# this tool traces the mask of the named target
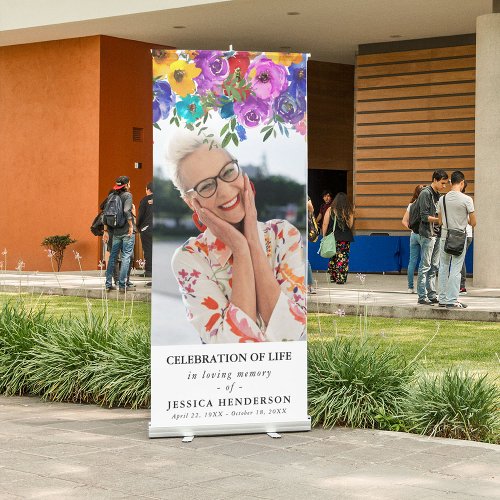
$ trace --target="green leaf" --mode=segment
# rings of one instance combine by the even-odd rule
[[[159,130],[161,130],[160,126],[156,123],[153,123],[153,127]]]
[[[234,131],[236,126],[236,119],[234,116],[231,120],[230,124],[231,126],[231,130]]]
[[[191,131],[195,130],[194,129],[194,126],[190,123],[186,123],[185,125],[185,129],[186,128]]]
[[[284,120],[278,115],[274,115],[274,119],[275,121],[280,123],[284,123]]]
[[[263,142],[265,142],[270,136],[273,131],[272,129],[271,129],[267,131],[263,138]]]
[[[281,135],[284,135],[283,128],[284,128],[282,124],[279,122],[278,121],[278,125]]]
[[[203,124],[205,124],[209,116],[209,113],[208,113],[204,116],[203,120]]]
[[[231,139],[231,135],[229,132],[224,138],[222,144],[221,143],[222,148],[225,148],[229,143]]]
[[[264,127],[259,131],[262,133],[266,132],[266,131],[271,129],[274,127],[270,125]]]
[[[289,132],[287,127],[284,127],[286,137],[289,137]]]
[[[276,130],[273,130],[274,139],[275,138],[276,138],[277,135]]]
[[[239,142],[238,139],[237,134],[233,133],[232,135],[231,133],[233,144],[234,142],[235,146],[238,146]]]
[[[226,123],[222,129],[220,133],[221,138],[226,132],[227,132],[229,127],[229,123]]]

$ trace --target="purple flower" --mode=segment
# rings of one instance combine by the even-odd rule
[[[246,127],[256,127],[268,118],[271,110],[268,102],[251,95],[243,102],[238,102],[234,103],[234,111],[238,118],[239,123]]]
[[[237,124],[235,128],[239,139],[241,142],[247,139],[246,132],[245,128],[242,125],[238,124]]]
[[[275,113],[288,123],[295,124],[303,119],[306,109],[306,101],[304,96],[300,93],[293,95],[287,91],[279,95],[274,102],[273,107]]]
[[[289,92],[293,95],[299,94],[303,96],[306,96],[307,78],[306,64],[304,61],[298,64],[291,64],[288,69],[289,71],[288,79],[290,83]]]
[[[161,118],[162,120],[167,118],[175,101],[175,97],[168,82],[165,80],[158,80],[153,83],[153,123],[157,123]]]
[[[202,70],[200,75],[194,79],[197,85],[197,89],[198,93],[203,94],[214,89],[216,86],[221,84],[229,76],[229,64],[226,58],[223,57],[222,52],[218,51],[209,51],[203,50],[198,52],[198,53],[194,59],[195,65]]]
[[[189,123],[193,123],[204,114],[200,99],[197,95],[188,95],[180,101],[176,103],[176,109],[179,116]]]
[[[248,75],[252,89],[257,97],[261,99],[274,99],[287,88],[288,84],[287,79],[287,72],[284,67],[276,64],[269,59],[263,56],[258,56],[248,68]]]

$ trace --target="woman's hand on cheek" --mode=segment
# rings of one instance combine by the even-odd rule
[[[245,173],[244,178],[244,188],[243,197],[245,213],[244,222],[244,233],[245,237],[249,243],[259,242],[257,226],[257,212],[255,204],[255,197],[248,177]]]
[[[199,200],[193,199],[193,206],[201,222],[213,233],[215,237],[221,241],[233,251],[233,253],[237,253],[240,251],[248,251],[248,245],[246,240],[242,233],[229,223],[220,218],[207,208],[203,208],[198,201]]]

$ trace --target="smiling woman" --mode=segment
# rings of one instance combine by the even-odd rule
[[[199,236],[191,238],[176,251],[172,259],[172,269],[180,288],[188,319],[198,332],[203,343],[221,343],[305,340],[306,315],[303,250],[300,232],[286,220],[258,221],[253,186],[248,177],[242,173],[236,159],[214,141],[206,142],[195,134],[183,133],[171,138],[168,159],[173,181],[187,205],[191,208],[196,225],[202,232]]]

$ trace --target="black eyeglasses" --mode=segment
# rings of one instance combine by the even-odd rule
[[[229,183],[234,181],[240,176],[240,168],[236,159],[232,159],[223,166],[217,176],[208,178],[201,181],[191,189],[187,190],[184,194],[188,194],[195,192],[203,198],[210,198],[216,193],[218,184],[217,185],[218,179],[224,182]]]

